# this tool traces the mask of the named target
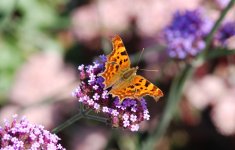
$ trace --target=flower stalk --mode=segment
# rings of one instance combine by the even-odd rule
[[[90,110],[85,110],[83,104],[79,103],[79,108],[80,106],[79,113],[73,116],[69,119],[57,127],[52,130],[52,133],[57,133],[61,131],[74,123],[83,118],[85,118],[101,122],[105,122],[105,120],[106,118],[99,117],[92,115],[88,114],[92,111]]]

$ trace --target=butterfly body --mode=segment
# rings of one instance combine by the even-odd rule
[[[113,95],[114,96],[116,96],[122,101],[126,98],[140,99],[142,97],[148,95],[152,96],[155,100],[158,100],[160,96],[162,98],[163,94],[161,90],[149,81],[143,77],[139,75],[136,74],[139,66],[130,68],[130,59],[125,48],[123,43],[120,37],[116,35],[112,40],[113,48],[113,49],[112,53],[107,56],[107,61],[105,65],[105,71],[99,75],[104,78],[104,81],[105,89],[112,87],[109,93]]]
[[[125,71],[122,75],[121,78],[124,80],[126,80],[134,75],[136,75],[136,73],[138,69],[138,67],[134,67],[130,69]]]

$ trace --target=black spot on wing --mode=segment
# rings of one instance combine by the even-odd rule
[[[121,55],[127,55],[127,53],[128,52],[125,51],[121,52]]]
[[[118,68],[119,70],[119,65],[117,65],[115,67],[117,72]]]
[[[145,87],[148,87],[150,84],[148,81],[145,83]]]
[[[124,47],[124,44],[120,42],[120,43],[117,44],[117,48]]]
[[[158,89],[154,86],[152,90],[151,89],[152,92],[157,90]]]

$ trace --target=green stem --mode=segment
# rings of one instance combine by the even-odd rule
[[[79,103],[79,109],[80,113],[82,113],[86,110],[84,110],[84,105],[81,103]]]
[[[69,119],[65,122],[52,130],[52,133],[57,133],[64,129],[65,128],[69,126],[75,122],[83,118],[84,117],[82,113],[79,113]]]
[[[97,121],[104,123],[108,123],[107,122],[108,119],[103,117],[92,115],[86,115],[86,118],[89,119]]]
[[[84,109],[84,105],[80,103],[79,104],[79,108],[80,106],[79,113],[69,119],[57,127],[52,130],[52,133],[57,133],[61,131],[72,124],[81,119],[84,118],[90,119],[98,121],[105,123],[107,123],[107,119],[97,116],[93,115],[89,115],[89,114],[92,110],[90,109],[86,111]]]
[[[147,138],[142,144],[142,149],[146,149],[150,150],[154,149],[155,145],[166,131],[167,128],[172,118],[178,103],[180,99],[185,82],[188,78],[190,78],[198,65],[193,66],[191,65],[186,65],[186,66],[182,72],[177,76],[174,79],[169,92],[169,96],[167,97],[167,101],[162,118],[157,126],[157,127]],[[214,25],[208,36],[206,40],[206,47],[204,50],[204,52],[198,55],[195,60],[192,64],[198,64],[199,61],[201,65],[207,58],[207,53],[209,49],[209,47],[212,41],[214,33],[215,33],[228,11],[232,6],[234,4],[235,0],[231,0],[227,7],[222,11],[220,16]],[[216,56],[219,57],[219,55]]]
[[[220,48],[216,49],[212,52],[214,53],[209,53],[206,58],[207,60],[214,59],[220,57],[226,56],[233,55],[235,54],[235,49],[229,49]]]

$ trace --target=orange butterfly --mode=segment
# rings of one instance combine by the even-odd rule
[[[105,65],[105,71],[98,76],[102,76],[105,80],[104,81],[105,89],[112,87],[112,89],[108,92],[114,96],[118,96],[121,102],[126,98],[139,99],[145,95],[149,95],[153,97],[156,101],[161,97],[163,96],[163,93],[159,88],[143,77],[139,75],[135,75],[137,71],[139,66],[131,68],[130,66],[131,64],[130,59],[125,48],[121,38],[117,35],[116,36],[112,38],[113,51],[107,57],[107,61]]]

